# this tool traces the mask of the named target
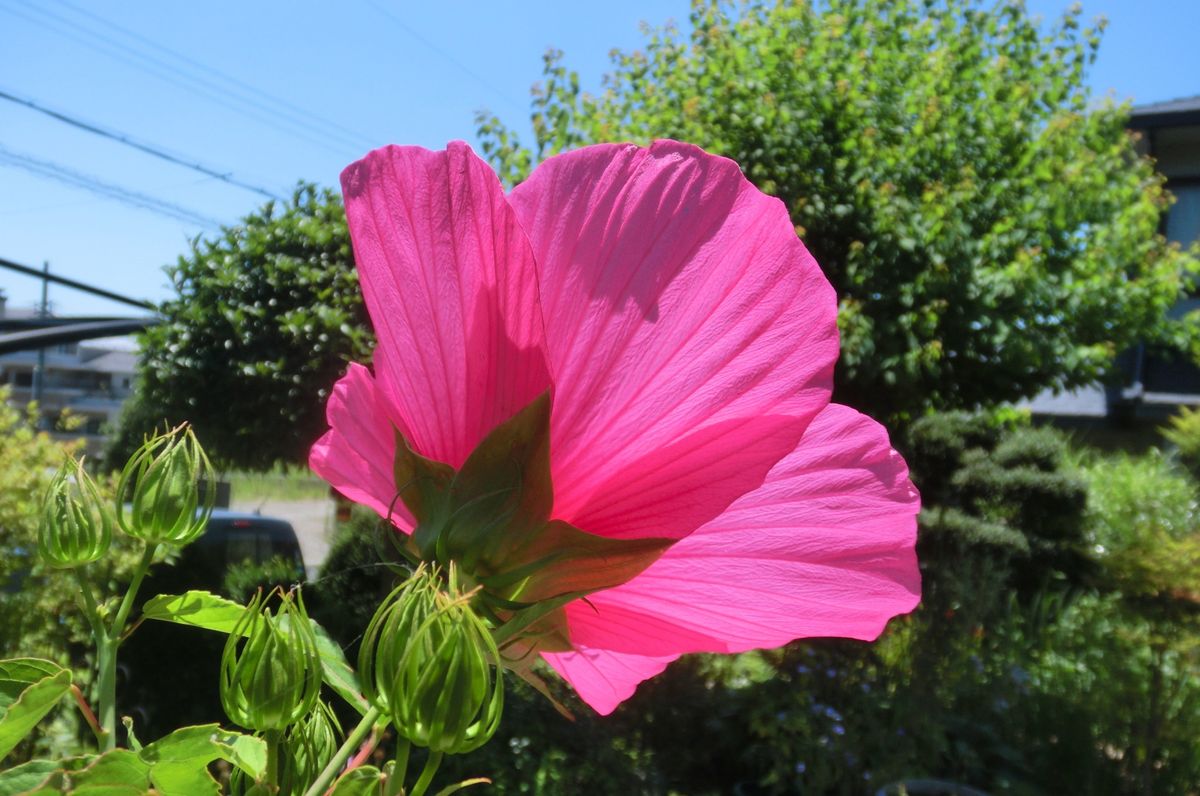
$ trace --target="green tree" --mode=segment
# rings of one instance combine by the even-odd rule
[[[553,50],[545,58],[545,83],[534,88],[532,150],[497,117],[479,116],[481,147],[507,182],[519,182],[535,162],[561,151],[596,142],[677,138],[736,160],[753,183],[785,203],[800,234],[839,293],[843,351],[838,373],[839,399],[884,418],[902,421],[932,409],[971,408],[1030,396],[1045,388],[1079,386],[1108,373],[1115,353],[1140,339],[1184,345],[1191,337],[1186,324],[1164,318],[1197,263],[1158,235],[1159,219],[1170,201],[1148,159],[1136,157],[1124,106],[1093,105],[1083,81],[1099,45],[1100,28],[1081,28],[1076,9],[1045,34],[1016,1],[985,9],[979,0],[830,0],[824,3],[695,0],[688,37],[669,27],[649,31],[644,50],[616,53],[601,96],[581,94],[577,77]]]
[[[271,202],[211,240],[195,239],[188,254],[167,270],[177,294],[158,308],[164,323],[143,332],[137,396],[125,414],[106,460],[120,464],[140,442],[142,433],[165,422],[190,421],[206,448],[222,466],[263,470],[278,462],[303,462],[311,445],[325,428],[324,407],[330,389],[349,360],[366,360],[372,347],[340,197],[328,190],[301,184],[291,201],[281,206]]]

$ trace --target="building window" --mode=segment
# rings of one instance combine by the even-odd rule
[[[1169,210],[1166,225],[1166,237],[1170,240],[1176,242],[1185,247],[1200,239],[1200,182],[1189,182],[1181,184],[1173,184],[1168,186],[1176,200]]]
[[[32,387],[33,375],[31,371],[19,371],[14,374],[14,386],[28,388]]]

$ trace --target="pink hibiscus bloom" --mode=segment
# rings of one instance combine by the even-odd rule
[[[310,466],[342,493],[412,533],[414,517],[395,496],[396,432],[421,456],[459,468],[489,432],[549,389],[553,517],[594,535],[616,539],[663,537],[676,541],[637,576],[564,608],[572,651],[542,654],[593,708],[605,714],[685,652],[742,652],[818,635],[874,639],[892,616],[910,611],[920,598],[914,545],[919,498],[883,427],[848,407],[829,404],[838,345],[835,293],[799,239],[783,204],[752,187],[734,162],[670,140],[650,146],[598,145],[550,158],[507,196],[492,170],[461,142],[440,153],[405,146],[379,149],[346,169],[341,180],[365,300],[378,337],[373,372],[354,364],[336,386],[328,405],[329,431],[312,447]]]

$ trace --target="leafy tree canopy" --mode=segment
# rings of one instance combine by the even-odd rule
[[[904,420],[929,409],[968,408],[1029,397],[1045,388],[1078,386],[1106,375],[1115,353],[1140,339],[1183,345],[1193,337],[1186,324],[1164,318],[1196,267],[1195,259],[1164,242],[1157,229],[1170,200],[1149,159],[1136,157],[1126,107],[1092,103],[1083,80],[1099,44],[1100,28],[1082,28],[1075,9],[1047,33],[1015,1],[984,9],[978,0],[830,0],[824,3],[695,0],[688,37],[669,27],[649,31],[645,50],[614,54],[614,68],[600,97],[585,94],[557,51],[546,55],[545,83],[534,90],[532,149],[497,117],[480,115],[482,149],[508,183],[520,182],[535,162],[558,152],[594,142],[677,138],[734,159],[757,186],[785,202],[800,234],[839,292],[843,353],[838,372],[839,398],[885,419]]]
[[[167,270],[177,294],[158,308],[164,322],[143,333],[138,396],[125,414],[107,460],[119,464],[150,429],[165,422],[191,421],[208,451],[224,466],[262,470],[277,462],[302,462],[325,426],[324,405],[329,391],[349,360],[366,360],[373,345],[363,309],[341,199],[331,191],[301,184],[290,202],[280,206],[270,202],[213,240],[194,240],[189,253]]]

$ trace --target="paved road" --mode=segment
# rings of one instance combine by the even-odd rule
[[[298,536],[309,579],[315,576],[328,553],[334,518],[334,503],[327,499],[294,501],[232,501],[230,508],[235,511],[258,512],[264,516],[275,517],[285,520],[292,524]]]

